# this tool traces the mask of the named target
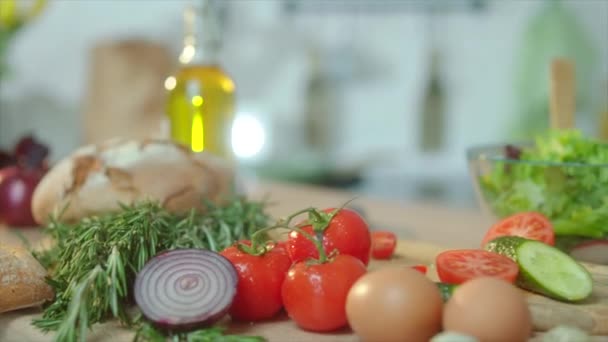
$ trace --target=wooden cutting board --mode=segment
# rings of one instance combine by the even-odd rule
[[[590,332],[594,335],[593,341],[608,341],[608,266],[592,265],[586,265],[591,272],[595,281],[593,294],[589,300],[580,304],[570,304],[562,303],[534,294],[528,294],[528,300],[533,318],[534,326],[537,331],[545,331],[557,325],[564,324],[575,326]],[[298,329],[292,321],[283,316],[272,321],[263,323],[230,325],[230,332],[263,336],[269,341],[326,342],[358,341],[357,337],[348,329],[330,334],[318,334],[306,332]],[[51,336],[44,335],[30,325],[31,320],[40,315],[40,311],[36,309],[28,309],[0,315],[0,342],[28,342],[51,341]],[[422,263],[431,265],[436,254],[446,249],[439,246],[418,241],[401,240],[398,244],[396,256],[391,261],[372,261],[369,269],[375,269],[392,264],[412,265]],[[114,322],[96,325],[86,340],[96,342],[109,341],[113,342],[132,341],[133,332],[121,327]],[[537,334],[535,339],[541,335]]]

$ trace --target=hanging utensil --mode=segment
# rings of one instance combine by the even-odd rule
[[[570,129],[575,127],[575,113],[576,109],[575,98],[575,69],[573,63],[567,59],[556,59],[551,63],[550,84],[550,127],[553,129]]]

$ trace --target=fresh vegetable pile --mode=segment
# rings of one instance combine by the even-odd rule
[[[511,146],[507,146],[507,159],[494,161],[496,165],[491,172],[480,177],[479,182],[484,197],[497,215],[504,217],[517,213],[534,211],[542,213],[550,219],[558,236],[578,236],[592,238],[608,238],[608,174],[608,145],[585,137],[579,131],[556,131],[539,137],[533,147],[520,148]]]
[[[340,329],[348,324],[345,309],[346,297],[353,283],[366,273],[370,256],[383,259],[390,258],[396,246],[396,236],[388,232],[375,232],[373,237],[365,220],[355,211],[341,207],[322,210],[307,208],[269,226],[264,204],[239,198],[222,207],[208,203],[206,211],[179,215],[169,212],[156,203],[148,202],[124,207],[117,213],[86,218],[74,225],[54,221],[45,229],[56,242],[54,248],[35,255],[50,272],[50,282],[56,294],[55,300],[46,307],[42,317],[33,324],[44,331],[56,331],[55,340],[60,341],[85,340],[87,330],[94,324],[115,317],[126,325],[137,329],[135,341],[161,341],[170,336],[176,341],[210,341],[222,338],[232,341],[260,341],[260,337],[238,336],[224,336],[220,326],[213,325],[229,313],[233,321],[253,322],[273,318],[283,310],[303,329],[320,332]],[[269,240],[269,232],[278,229],[290,231],[285,242]],[[133,303],[141,314],[132,314]]]
[[[252,322],[272,319],[284,310],[299,328],[314,332],[335,331],[349,326],[364,340],[393,341],[428,341],[452,333],[466,334],[473,341],[526,341],[531,332],[531,317],[524,295],[516,286],[562,301],[580,301],[591,295],[592,281],[588,271],[568,255],[553,246],[555,238],[551,221],[541,214],[530,212],[513,215],[492,226],[485,235],[480,249],[446,251],[438,255],[435,262],[440,282],[433,282],[426,275],[426,265],[408,267],[395,265],[375,271],[366,270],[370,259],[391,259],[397,244],[394,233],[370,230],[368,224],[356,211],[344,207],[323,209],[307,208],[269,225],[263,203],[237,199],[224,206],[209,205],[204,213],[193,211],[186,215],[171,214],[153,202],[124,207],[120,213],[86,219],[74,225],[54,223],[47,229],[58,242],[53,249],[37,256],[51,271],[51,283],[56,293],[55,301],[47,307],[42,318],[33,323],[41,329],[57,331],[56,341],[83,340],[92,324],[113,318],[137,329],[136,341],[165,341],[168,336],[175,341],[218,341],[255,342],[264,338],[254,336],[224,335],[223,328],[215,324],[228,314],[233,321]],[[275,241],[269,238],[273,230],[288,231],[287,240]],[[130,310],[135,303],[141,314],[135,317]]]
[[[140,328],[136,340],[148,341],[167,334],[174,337],[176,341],[182,339],[205,341],[196,337],[221,335],[217,328],[198,330],[181,333],[162,330],[145,319],[133,317],[128,310],[132,307],[133,287],[136,276],[155,255],[164,251],[194,248],[209,251],[219,251],[233,244],[236,240],[249,238],[255,232],[267,225],[268,218],[264,211],[265,204],[238,198],[221,207],[208,203],[205,212],[192,211],[184,215],[170,213],[157,203],[148,202],[124,207],[121,212],[87,218],[73,225],[53,222],[46,230],[57,243],[52,249],[35,255],[50,271],[50,282],[56,294],[55,300],[45,308],[42,318],[35,320],[33,325],[45,331],[55,331],[55,341],[68,341],[85,340],[87,330],[94,324],[112,318],[117,318],[124,324]],[[156,284],[145,296],[140,298],[145,304],[154,300],[145,299],[155,291],[160,294],[167,292],[166,284]],[[178,281],[185,288],[199,288],[193,283],[196,279],[186,277]],[[184,258],[183,263],[189,263],[188,258]]]

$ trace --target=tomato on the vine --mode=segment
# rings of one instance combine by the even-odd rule
[[[281,287],[287,272],[292,264],[286,250],[281,246],[275,245],[270,247],[268,251],[258,256],[246,253],[233,244],[220,253],[234,265],[238,274],[238,281],[237,292],[229,312],[233,319],[243,321],[256,321],[270,318],[276,315],[283,306],[281,295]],[[250,241],[241,241],[249,246]]]
[[[289,317],[295,321],[297,325],[306,330],[321,332],[339,329],[347,325],[347,320],[345,306],[348,292],[357,279],[366,273],[366,266],[358,259],[349,255],[341,254],[323,263],[301,262],[294,265],[288,272],[282,287],[282,297],[285,309]]]
[[[350,255],[362,261],[365,266],[369,263],[371,244],[371,237],[368,225],[365,221],[356,211],[348,209],[340,209],[333,217],[329,218],[336,208],[330,208],[319,212],[320,216],[317,222],[311,222],[310,218],[307,225],[300,226],[299,224],[300,229],[321,240],[324,248],[327,254],[337,253]],[[300,233],[296,231],[291,231],[287,243],[287,247],[289,255],[294,263],[304,261],[310,258],[318,258],[318,251],[312,242]],[[324,224],[325,228],[321,230],[316,230],[317,227]]]

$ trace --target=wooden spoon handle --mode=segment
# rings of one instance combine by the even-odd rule
[[[550,124],[552,129],[569,129],[575,126],[574,118],[575,110],[575,72],[573,63],[566,59],[556,59],[551,63],[550,90]]]

